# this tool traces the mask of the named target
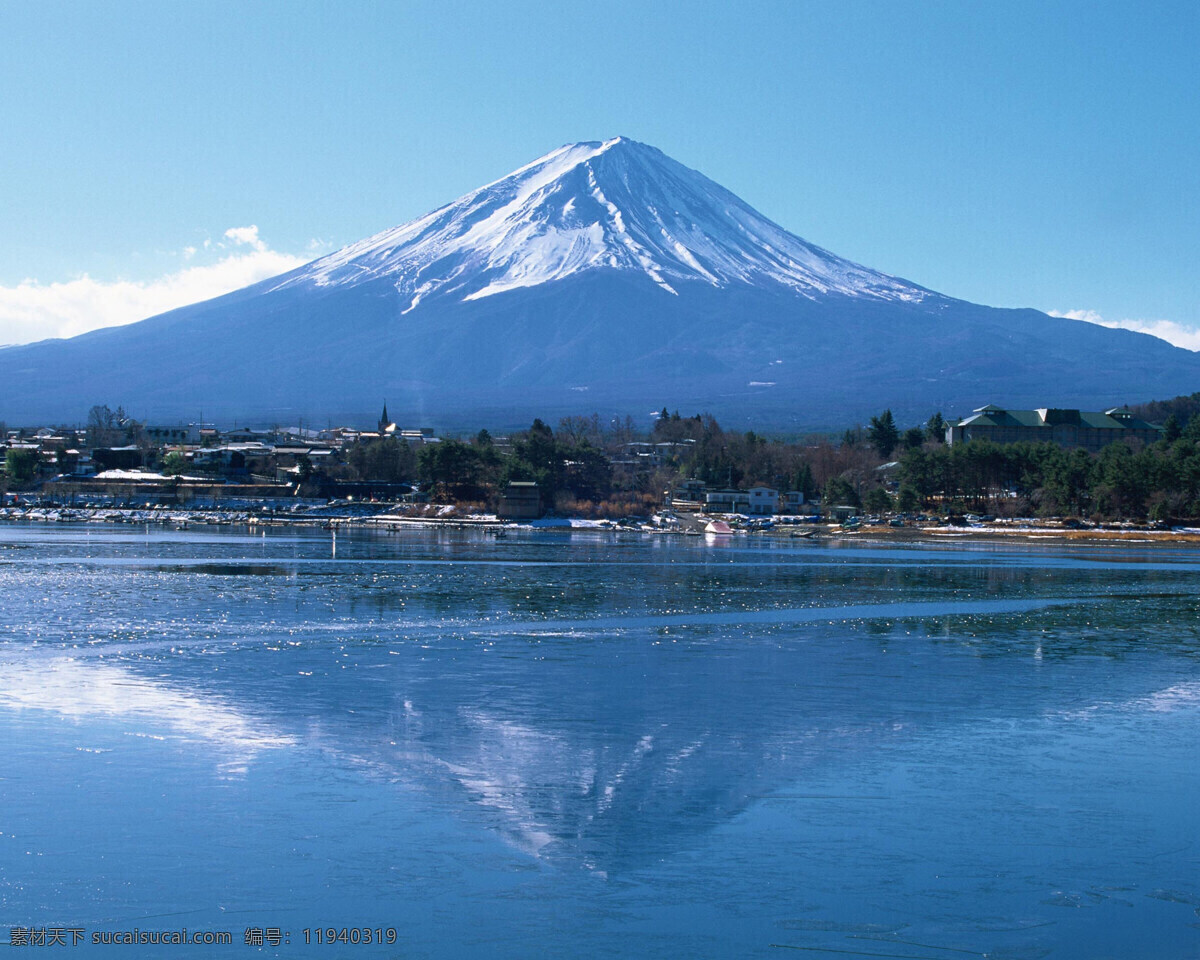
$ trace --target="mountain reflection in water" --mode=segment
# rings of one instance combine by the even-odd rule
[[[954,780],[1025,763],[1002,751],[979,767],[997,732],[1021,728],[1070,740],[1096,719],[1125,730],[1133,717],[1194,714],[1199,703],[1200,605],[1192,586],[1200,567],[1189,554],[867,548],[762,543],[714,550],[703,543],[585,536],[493,541],[467,534],[339,534],[335,559],[326,534],[273,531],[265,537],[188,533],[170,537],[10,527],[0,534],[21,548],[0,556],[7,608],[0,632],[0,715],[57,717],[186,744],[222,778],[249,778],[270,756],[338,770],[369,791],[383,785],[452,813],[466,831],[486,831],[542,865],[614,879],[634,877],[708,846],[723,829],[772,817],[771,803],[830,802],[852,823],[894,818],[898,835],[922,819],[892,763],[968,797],[986,786]],[[819,865],[827,839],[806,819],[778,840]],[[829,934],[831,920],[792,918],[778,928],[796,935]],[[978,844],[996,846],[986,823],[946,825],[947,830],[978,830]]]

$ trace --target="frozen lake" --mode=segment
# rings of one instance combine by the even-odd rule
[[[796,541],[572,533],[376,532],[230,528],[181,531],[95,525],[0,525],[0,930],[82,929],[93,954],[173,956],[179,947],[94,947],[93,934],[129,931],[231,932],[230,946],[193,946],[189,956],[632,957],[1186,958],[1200,954],[1200,551],[1098,547],[967,546],[851,547]],[[394,944],[318,945],[330,928],[394,934]]]

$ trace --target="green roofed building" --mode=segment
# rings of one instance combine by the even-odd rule
[[[950,444],[985,438],[1000,444],[1019,442],[1051,442],[1063,447],[1079,447],[1094,453],[1114,442],[1133,437],[1147,445],[1160,439],[1162,428],[1141,419],[1125,408],[1113,408],[1102,413],[1067,409],[1009,410],[990,404],[975,410],[974,414],[947,427],[946,442]]]

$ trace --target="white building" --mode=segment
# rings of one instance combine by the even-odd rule
[[[754,486],[748,491],[749,501],[748,513],[754,516],[771,516],[778,513],[779,495],[777,490],[763,486]]]
[[[754,516],[771,516],[778,512],[779,498],[777,490],[764,486],[756,486],[747,491],[733,489],[709,491],[705,495],[705,508],[708,513],[739,513]]]

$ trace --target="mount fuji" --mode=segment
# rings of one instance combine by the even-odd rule
[[[954,415],[992,401],[1012,406],[1104,407],[1193,391],[1200,380],[1200,355],[1149,336],[1047,315],[971,304],[850,262],[791,234],[712,181],[643,143],[619,138],[567,145],[418,219],[240,291],[121,327],[0,350],[0,418],[12,423],[81,419],[93,403],[121,404],[140,418],[170,418],[364,420],[386,399],[404,422],[434,422],[451,428],[508,427],[571,413],[644,414],[661,406],[714,413],[722,423],[784,430],[844,426],[890,406],[901,420],[924,419],[937,409]]]

